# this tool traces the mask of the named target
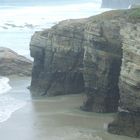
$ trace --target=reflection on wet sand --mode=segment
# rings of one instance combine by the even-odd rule
[[[83,95],[70,95],[68,96],[50,97],[46,99],[43,99],[29,100],[26,106],[23,108],[14,113],[10,119],[0,125],[0,135],[3,140],[58,140],[137,140],[132,138],[120,136],[112,135],[107,133],[106,128],[107,124],[113,119],[114,114],[100,114],[80,111],[79,107],[81,104],[83,99]]]

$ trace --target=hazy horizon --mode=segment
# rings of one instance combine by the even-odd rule
[[[0,0],[0,4],[5,5],[14,5],[12,6],[16,5],[17,7],[17,5],[21,6],[25,5],[26,6],[30,5],[29,6],[43,5],[41,4],[45,5],[49,5],[47,4],[52,5],[57,5],[66,4],[75,3],[79,3],[94,2],[100,2],[103,0],[76,0],[78,1],[72,0],[62,0],[56,1],[58,0],[50,0],[52,1],[46,0],[42,0],[38,1],[34,0],[24,1],[26,0],[19,0],[21,1],[17,0],[12,0],[12,2],[9,0]]]

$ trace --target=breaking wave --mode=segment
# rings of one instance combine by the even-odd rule
[[[25,105],[25,102],[20,100],[18,100],[14,98],[7,94],[5,93],[7,93],[13,88],[9,85],[9,81],[11,81],[6,77],[0,77],[0,122],[4,122],[5,121],[9,118],[10,118],[11,114]]]

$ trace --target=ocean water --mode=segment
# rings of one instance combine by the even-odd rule
[[[17,99],[13,97],[9,94],[8,94],[12,89],[12,88],[9,83],[10,79],[9,81],[9,78],[5,77],[0,77],[0,122],[4,122],[5,121],[10,117],[12,113],[25,105],[25,101]]]
[[[9,80],[8,78],[4,77],[0,77],[0,95],[6,93],[4,92],[8,92],[11,88],[12,87],[8,84]]]
[[[25,77],[17,78],[13,78],[10,80],[9,78],[5,77],[0,77],[0,123],[5,121],[10,118],[10,117],[12,113],[26,105],[27,101],[28,100],[30,99],[30,95],[28,89],[27,91],[27,87],[30,83],[30,78],[23,78]]]
[[[44,28],[48,28],[52,26],[62,20],[69,19],[83,18],[98,14],[105,11],[110,10],[108,9],[102,9],[100,8],[101,4],[101,0],[75,0],[77,1],[71,0],[50,0],[52,1],[46,0],[42,5],[41,1],[39,2],[34,2],[34,0],[29,0],[29,2],[23,3],[23,1],[18,2],[17,0],[13,0],[15,1],[9,3],[8,0],[7,1],[6,3],[0,1],[2,3],[0,6],[0,46],[7,47],[12,49],[20,54],[30,58],[29,47],[29,45],[30,39],[33,33],[38,30],[43,30]]]
[[[105,11],[106,11],[111,9],[102,9],[100,8],[101,4],[101,0],[76,0],[78,1],[70,0],[51,0],[53,1],[45,0],[37,2],[35,0],[23,1],[14,0],[11,2],[10,0],[4,1],[0,0],[0,47],[7,47],[15,51],[21,55],[23,55],[31,59],[29,50],[29,46],[30,40],[32,35],[35,31],[42,30],[45,28],[49,28],[55,24],[62,20],[69,19],[83,18],[98,14]],[[13,112],[25,105],[25,99],[17,98],[16,99],[17,95],[13,96],[15,94],[10,94],[13,90],[15,93],[14,87],[9,84],[9,79],[5,77],[0,77],[0,122],[2,122],[6,120],[10,117]],[[19,88],[17,94],[21,93],[20,92],[20,89]],[[21,88],[25,88],[27,87],[23,87]]]

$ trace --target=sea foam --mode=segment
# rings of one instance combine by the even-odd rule
[[[0,122],[3,122],[10,118],[11,114],[17,110],[23,107],[26,103],[23,101],[18,100],[9,96],[4,96],[0,97]]]
[[[11,114],[22,107],[26,104],[24,101],[18,100],[12,97],[8,94],[5,93],[7,93],[12,89],[10,85],[9,84],[9,79],[6,77],[0,77],[0,122],[4,122],[5,121],[9,118],[10,118]]]
[[[9,91],[11,88],[12,87],[8,84],[9,80],[7,77],[0,77],[0,95],[5,93]]]

